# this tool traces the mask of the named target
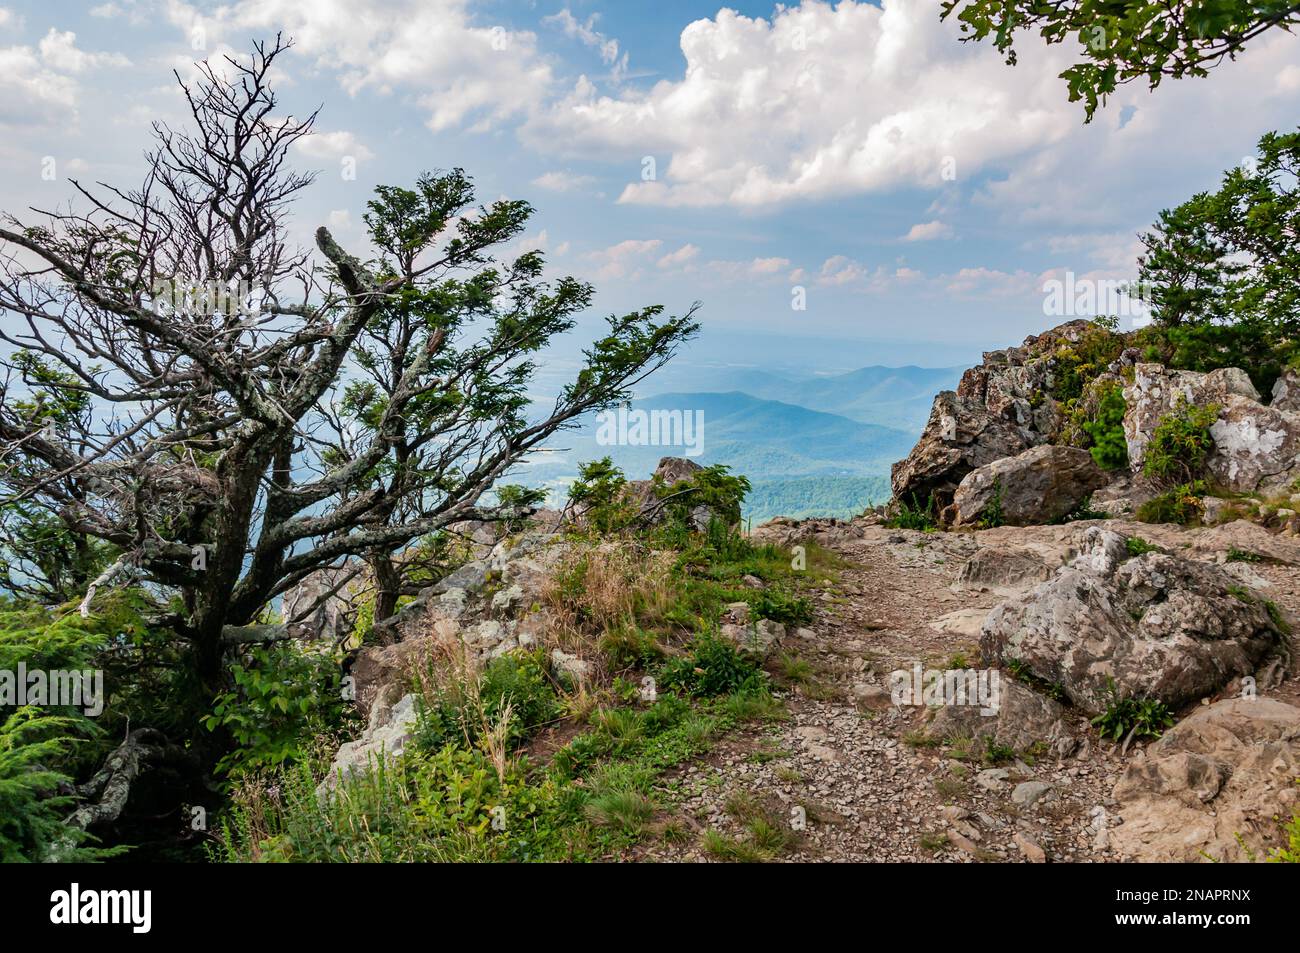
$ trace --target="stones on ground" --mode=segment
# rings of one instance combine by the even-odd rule
[[[1092,526],[1086,533],[1083,553],[1051,579],[1031,592],[1009,600],[990,612],[980,642],[985,665],[1015,663],[1049,684],[1056,684],[1075,705],[1092,714],[1101,713],[1118,697],[1151,697],[1175,708],[1217,691],[1234,677],[1252,673],[1282,648],[1286,638],[1264,599],[1251,593],[1218,567],[1155,551],[1130,559],[1123,536]]]
[[[1018,831],[1013,835],[1013,841],[1021,853],[1029,863],[1046,863],[1047,859],[1046,853],[1041,846],[1025,834]]]
[[[786,630],[783,624],[767,619],[759,619],[744,625],[725,622],[720,629],[721,636],[742,651],[760,659],[766,659],[786,635]]]
[[[591,675],[591,665],[588,661],[555,647],[551,653],[550,658],[553,669],[574,685],[584,683]]]
[[[995,768],[990,768],[981,771],[976,775],[975,782],[982,789],[992,792],[999,792],[1005,788],[1010,777],[1010,773],[1007,769]]]
[[[1055,791],[1054,785],[1040,781],[1026,781],[1016,785],[1011,794],[1011,801],[1019,807],[1024,808],[1032,807],[1040,801],[1053,795]]]
[[[1000,588],[1018,587],[1040,583],[1050,578],[1054,569],[1039,551],[1027,548],[1004,546],[984,546],[965,562],[957,579],[962,585],[975,586],[985,585]]]
[[[944,632],[971,638],[977,638],[982,630],[983,623],[987,615],[987,610],[979,609],[959,609],[944,615],[930,622],[930,627],[940,632]]]

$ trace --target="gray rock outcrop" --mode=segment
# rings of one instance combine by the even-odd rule
[[[1124,536],[1092,526],[1087,532],[1081,554],[1046,583],[993,609],[984,625],[980,647],[986,665],[1017,663],[1038,678],[1057,685],[1073,703],[1091,714],[1105,711],[1116,697],[1152,697],[1176,708],[1214,693],[1235,677],[1252,674],[1286,642],[1275,608],[1216,566],[1156,552],[1130,558]]]

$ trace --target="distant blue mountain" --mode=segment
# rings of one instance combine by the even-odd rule
[[[943,390],[955,388],[964,368],[879,367],[872,366],[842,374],[821,376],[790,376],[759,370],[736,369],[715,374],[711,389],[737,390],[766,400],[774,400],[844,417],[857,421],[899,429],[918,434],[926,422],[935,394]]]
[[[536,455],[509,478],[514,481],[559,487],[576,475],[578,464],[608,456],[631,478],[645,478],[663,456],[689,456],[702,465],[723,463],[755,484],[755,495],[746,515],[759,520],[775,515],[850,515],[888,495],[886,477],[892,463],[909,453],[916,434],[889,427],[863,423],[839,415],[734,391],[723,393],[686,393],[664,394],[631,402],[628,410],[702,412],[703,428],[702,452],[695,456],[682,446],[601,444],[596,419],[587,419],[579,430],[553,439],[548,453]]]

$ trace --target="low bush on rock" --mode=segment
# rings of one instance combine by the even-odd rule
[[[1146,452],[1144,463],[1144,473],[1155,480],[1187,484],[1198,479],[1204,472],[1207,458],[1215,445],[1209,429],[1217,421],[1220,408],[1215,404],[1203,407],[1191,405],[1185,399],[1180,401],[1175,410],[1161,419],[1152,433]]]

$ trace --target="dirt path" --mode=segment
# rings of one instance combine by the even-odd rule
[[[706,761],[682,770],[665,793],[681,817],[700,834],[710,829],[740,844],[754,840],[752,818],[758,813],[787,825],[794,835],[770,857],[792,861],[1118,861],[1109,831],[1118,821],[1110,794],[1135,746],[1122,755],[1114,744],[1099,741],[1083,717],[1071,714],[1071,729],[1082,744],[1067,757],[986,758],[922,740],[926,708],[893,706],[888,693],[888,673],[899,669],[979,667],[978,631],[984,615],[1014,589],[958,579],[971,556],[1005,546],[1041,550],[1048,562],[1067,559],[1081,525],[932,535],[859,525],[805,524],[778,541],[789,542],[821,525],[814,538],[846,561],[836,585],[818,588],[816,620],[802,638],[789,634],[771,668],[788,704],[790,720],[731,734]],[[1262,564],[1235,567],[1294,616],[1300,616],[1300,576],[1294,566]],[[1175,527],[1127,527],[1160,545],[1221,561],[1213,546],[1192,552],[1197,537]],[[644,851],[646,859],[707,860],[718,854],[695,837],[678,845],[655,844]],[[1293,676],[1276,693],[1295,703],[1300,684]]]

